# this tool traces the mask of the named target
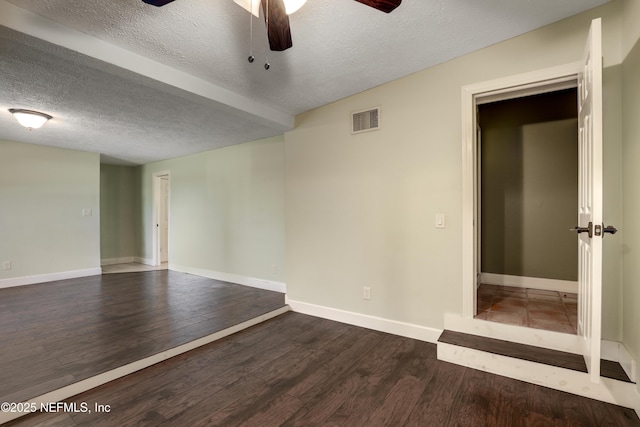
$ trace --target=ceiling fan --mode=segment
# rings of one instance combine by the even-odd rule
[[[292,46],[291,32],[289,22],[288,13],[294,13],[290,10],[288,11],[284,0],[233,0],[237,3],[257,16],[259,15],[259,5],[261,4],[265,21],[267,25],[267,30],[269,43],[271,51],[284,51]],[[363,4],[386,13],[390,13],[401,4],[402,0],[354,0]],[[159,7],[167,4],[175,0],[141,0],[145,3]],[[299,7],[305,2],[298,1]]]

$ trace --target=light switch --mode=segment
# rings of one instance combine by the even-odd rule
[[[445,215],[443,214],[436,214],[435,220],[435,224],[436,228],[445,228]]]

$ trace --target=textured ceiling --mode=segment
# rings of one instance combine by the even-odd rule
[[[139,164],[164,158],[171,158],[282,133],[212,101],[134,73],[25,35],[0,26],[0,76],[0,138],[103,153],[112,158],[110,162]],[[18,125],[7,110],[14,107],[47,112],[55,117],[41,129],[30,131]]]
[[[179,0],[159,9],[135,0],[0,0],[0,138],[104,153],[105,161],[141,164],[280,134],[292,126],[294,115],[362,91],[603,4],[609,0],[406,0],[389,16],[351,0],[311,0],[297,13],[290,16],[294,47],[284,52],[268,52],[263,22],[253,18],[253,43],[250,42],[250,15],[231,0]],[[54,115],[54,119],[40,130],[29,132],[19,127],[6,110],[13,107],[35,109]],[[251,65],[246,60],[252,45],[256,61]],[[272,67],[267,72],[262,65],[267,58]]]

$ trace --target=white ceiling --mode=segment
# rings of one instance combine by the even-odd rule
[[[247,60],[251,47],[249,14],[231,0],[177,0],[159,9],[136,0],[0,0],[0,139],[12,140],[102,153],[104,163],[142,164],[281,134],[293,126],[293,116],[606,3],[610,0],[404,0],[399,8],[387,15],[352,0],[310,0],[301,10],[290,16],[294,47],[284,52],[268,52],[263,21],[253,18],[253,52],[257,60],[251,65]],[[45,127],[31,132],[19,126],[6,109],[11,108],[35,109],[55,116]],[[265,57],[272,64],[268,72],[263,69]]]

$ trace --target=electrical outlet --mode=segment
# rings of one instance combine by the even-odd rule
[[[278,265],[276,264],[272,264],[272,274],[278,274]]]
[[[82,216],[92,216],[92,209],[90,208],[83,208],[82,211]]]
[[[369,287],[363,287],[363,299],[368,300],[372,299],[371,298],[371,288]]]
[[[3,270],[11,270],[11,261],[9,260],[5,261],[3,261]]]

